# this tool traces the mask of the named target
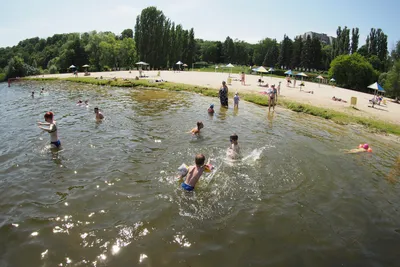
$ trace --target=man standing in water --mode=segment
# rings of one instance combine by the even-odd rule
[[[100,120],[104,119],[104,115],[100,112],[98,107],[96,107],[94,108],[94,112],[96,115],[96,120],[98,121],[102,121]]]

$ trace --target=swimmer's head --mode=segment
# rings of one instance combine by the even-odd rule
[[[201,166],[203,166],[205,162],[205,156],[202,154],[198,154],[197,156],[196,154],[195,160],[195,164],[200,167]]]
[[[363,145],[363,148],[366,150],[368,150],[369,146],[367,143]]]
[[[99,108],[97,107],[94,108],[94,113],[98,114],[97,113],[99,112]]]
[[[82,100],[79,100],[78,103],[82,103]]]
[[[235,95],[239,95],[237,91],[235,94]]]
[[[32,95],[34,95],[34,91],[32,91]]]
[[[45,121],[49,121],[47,120],[52,121],[53,120],[54,114],[51,112],[46,112],[44,116]]]
[[[88,100],[85,100],[85,104],[88,104]]]
[[[233,142],[237,142],[238,140],[238,135],[236,134],[232,134],[230,137],[230,141]]]
[[[198,129],[200,129],[204,128],[204,125],[202,121],[198,121],[197,124]]]
[[[212,104],[211,103],[210,108],[214,108],[214,104]]]

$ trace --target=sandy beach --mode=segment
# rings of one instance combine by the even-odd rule
[[[366,116],[398,124],[400,124],[400,105],[387,100],[385,105],[376,105],[373,109],[369,101],[373,95],[336,87],[304,81],[305,85],[301,91],[299,79],[294,88],[292,83],[290,87],[287,87],[285,78],[278,78],[267,76],[262,77],[264,84],[274,84],[277,86],[281,81],[281,89],[279,93],[287,99],[320,107],[328,108],[359,116]],[[158,71],[145,71],[146,79],[162,79],[166,81],[214,88],[218,89],[223,81],[228,81],[228,73],[188,71],[177,72],[171,71],[160,71],[160,77],[157,76]],[[230,91],[245,92],[253,92],[258,93],[267,89],[262,87],[258,84],[259,75],[246,75],[246,85],[242,85],[240,81],[240,74],[231,74],[232,83],[228,86]],[[132,79],[139,75],[139,71],[113,71],[111,72],[92,72],[90,77],[98,77],[102,76],[104,79],[115,78],[125,78]],[[73,73],[64,74],[44,75],[44,77],[61,77],[59,78],[73,77]],[[357,102],[356,109],[350,108],[350,101],[351,97],[357,97]],[[331,100],[333,96],[347,101],[349,103],[340,102]],[[83,73],[79,73],[79,77],[83,77]],[[313,94],[305,93],[313,90]]]

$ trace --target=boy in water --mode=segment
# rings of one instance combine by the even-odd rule
[[[236,92],[234,98],[234,108],[238,108],[238,106],[240,99],[238,92]]]
[[[96,107],[94,108],[94,112],[96,115],[96,120],[99,120],[97,121],[104,119],[104,115],[100,112],[98,107]]]
[[[193,191],[197,182],[207,167],[204,163],[205,163],[205,156],[202,154],[197,154],[195,158],[195,165],[189,166],[183,173],[182,172],[178,178],[181,179],[186,176],[186,178],[184,182],[182,182],[181,187],[186,190],[189,191]]]
[[[208,113],[211,114],[209,115],[214,114],[214,104],[211,104],[209,108],[208,109]]]
[[[200,133],[200,129],[204,128],[204,124],[200,121],[198,121],[197,124],[197,128],[193,128],[189,133],[192,133],[192,135],[199,135]]]
[[[238,143],[238,135],[236,134],[234,134],[230,136],[230,140],[231,144],[228,149],[227,154],[229,158],[234,159],[235,159],[239,157],[240,149]]]
[[[41,129],[48,132],[50,135],[50,137],[51,145],[57,148],[58,148],[62,145],[61,144],[58,138],[57,131],[56,121],[53,120],[54,116],[55,115],[51,112],[47,112],[44,116],[44,118],[46,122],[45,123],[39,122],[38,121],[38,125],[46,125],[50,127],[48,128],[47,128],[40,126],[38,127]]]
[[[32,91],[31,97],[34,98],[34,91]]]

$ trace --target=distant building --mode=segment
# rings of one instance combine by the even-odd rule
[[[311,32],[307,32],[303,34],[298,36],[296,37],[300,37],[301,36],[303,39],[304,40],[308,38],[309,35],[311,39],[312,38],[315,37],[319,39],[321,42],[322,43],[326,45],[332,45],[334,40],[336,39],[336,38],[326,35],[328,34],[320,33]]]

